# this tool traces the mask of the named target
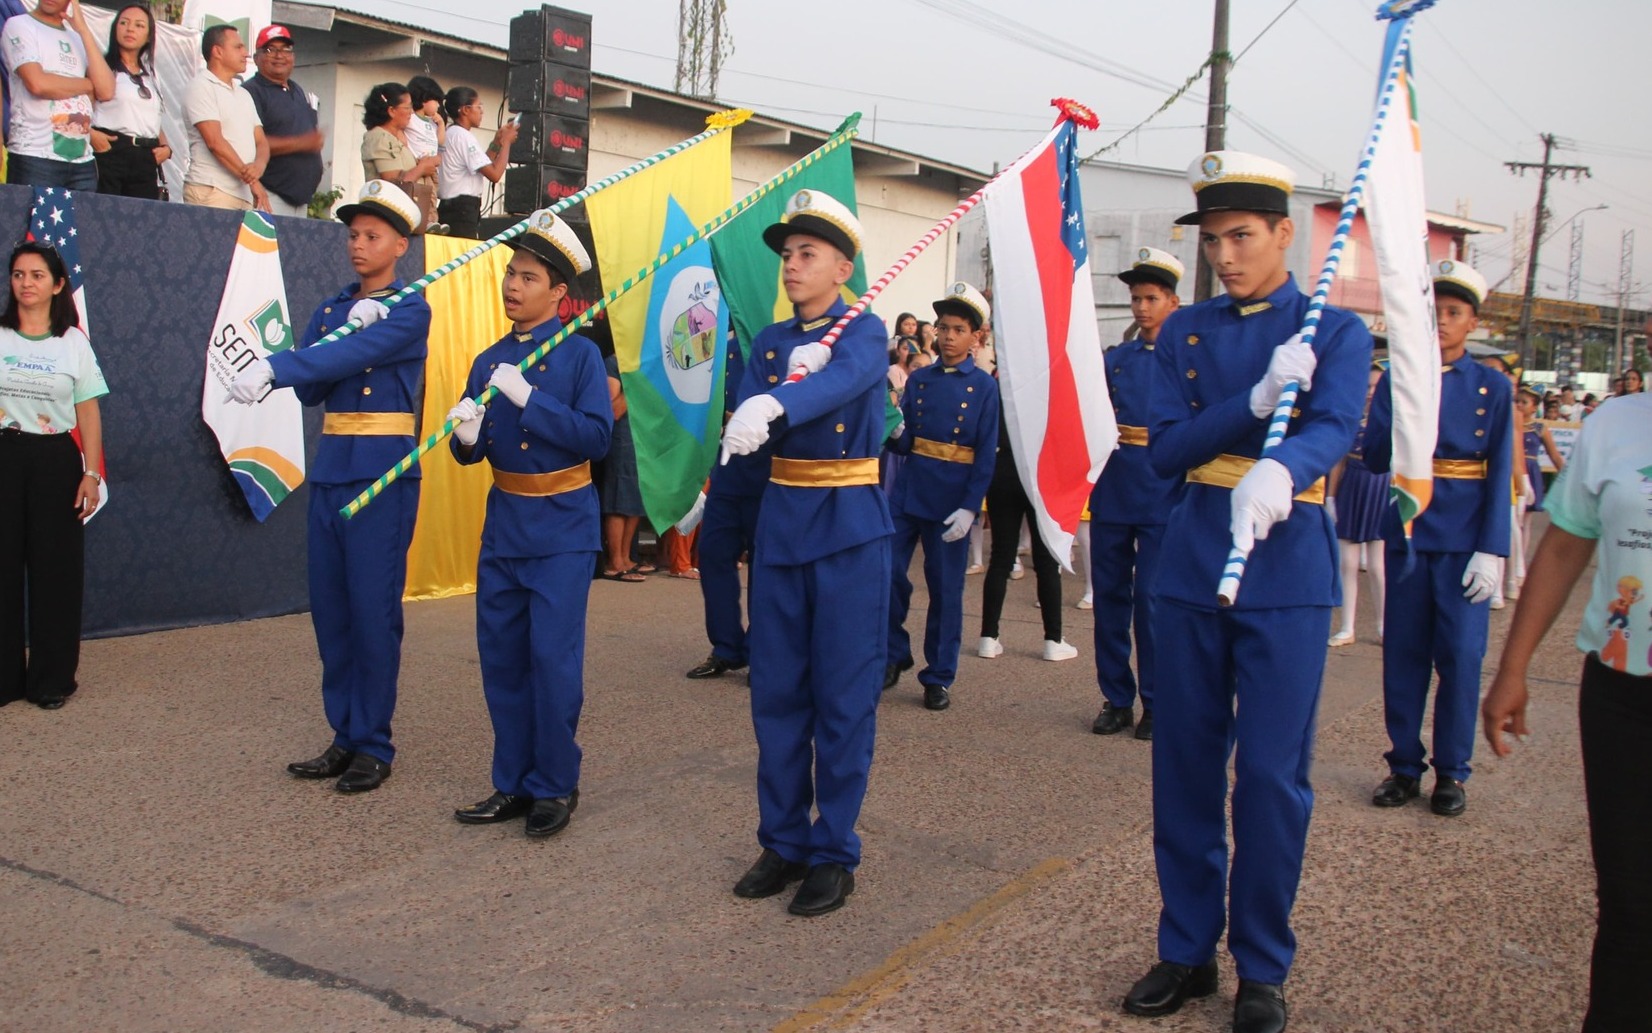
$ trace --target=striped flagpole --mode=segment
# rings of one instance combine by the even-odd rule
[[[1353,180],[1345,196],[1333,239],[1300,333],[1303,343],[1312,344],[1352,226],[1363,200],[1365,187],[1380,137],[1388,121],[1410,45],[1410,21],[1405,16],[1400,42],[1396,45],[1384,78],[1375,116]],[[1265,457],[1284,439],[1299,392],[1299,384],[1292,382],[1284,386],[1266,432],[1260,456]],[[1236,601],[1250,552],[1233,545],[1216,589],[1218,606],[1229,607]]]
[[[741,124],[751,117],[752,111],[744,109],[731,109],[706,116],[706,130],[598,181],[550,206],[549,211],[559,213],[580,203],[597,192],[634,175],[700,143],[719,133]],[[410,295],[424,290],[433,283],[472,261],[493,248],[524,233],[529,223],[524,219],[466,251],[407,285],[382,301],[388,307],[393,306]],[[351,320],[315,342],[311,347],[329,344],[361,329],[361,323]]]
[[[817,343],[832,347],[848,325],[865,312],[875,298],[924,251],[980,202],[986,192],[997,179],[1019,163],[1019,158],[966,199],[937,223],[906,251],[839,319]],[[1098,123],[1091,109],[1066,98],[1057,98],[1051,101],[1059,110],[1056,126],[1068,121],[1092,130]],[[788,374],[785,383],[796,383],[807,375],[807,367],[797,366]],[[1033,148],[1028,154],[1045,145],[1047,138]]]
[[[619,298],[694,245],[746,211],[759,200],[829,153],[858,136],[857,124],[860,116],[857,112],[849,118],[819,147],[747,195],[686,238],[662,253],[650,264],[639,270],[570,322],[559,332],[536,349],[517,365],[524,372]],[[460,423],[449,419],[433,434],[339,511],[347,519],[351,518],[448,436]],[[498,392],[490,385],[475,398],[476,403],[486,405]]]

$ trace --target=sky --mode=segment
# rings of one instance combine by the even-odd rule
[[[1206,79],[1164,112],[1153,114],[1210,52],[1213,0],[1014,0],[838,0],[830,5],[769,0],[725,0],[733,50],[723,65],[717,99],[791,121],[829,127],[859,109],[863,136],[885,145],[990,172],[1037,142],[1052,120],[1051,97],[1073,97],[1096,109],[1102,128],[1085,134],[1085,152],[1127,162],[1182,169],[1203,150]],[[1652,4],[1641,0],[1443,0],[1415,20],[1413,47],[1430,208],[1508,227],[1511,233],[1471,238],[1479,268],[1497,289],[1523,290],[1525,268],[1511,269],[1517,216],[1528,238],[1539,183],[1536,174],[1514,175],[1503,163],[1542,160],[1541,132],[1561,138],[1554,162],[1589,166],[1592,179],[1550,181],[1551,234],[1540,249],[1539,294],[1564,298],[1573,214],[1585,226],[1579,298],[1616,306],[1622,233],[1635,231],[1632,306],[1652,308],[1652,65],[1641,52],[1652,35]],[[1347,186],[1369,124],[1383,37],[1373,0],[1231,0],[1230,52],[1239,56],[1229,81],[1228,147],[1268,155],[1295,168],[1301,183]],[[597,72],[671,88],[676,64],[679,0],[569,0],[564,6],[593,15],[594,66]],[[346,7],[502,46],[522,0],[465,0],[463,16],[446,13],[438,0],[347,0]],[[1141,132],[1124,133],[1153,115]]]

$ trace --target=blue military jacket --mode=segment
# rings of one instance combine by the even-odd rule
[[[513,473],[549,473],[605,457],[614,423],[605,367],[596,344],[576,334],[565,339],[523,375],[535,389],[522,409],[500,394],[489,402],[477,444],[467,449],[455,437],[449,440],[454,456],[465,465],[487,459],[495,470]],[[572,552],[593,552],[601,549],[599,501],[594,485],[550,496],[534,497],[508,493],[495,486],[489,491],[482,542],[487,554],[510,558],[533,557]],[[563,328],[555,316],[526,333],[511,332],[476,358],[467,380],[466,397],[474,398],[485,389],[494,368],[502,364],[516,365]]]
[[[768,483],[772,443],[767,443],[755,452],[745,455],[731,455],[727,464],[714,464],[711,473],[711,490],[724,496],[761,497]],[[725,377],[725,395],[728,411],[732,412],[744,395],[742,391],[750,373],[750,366],[760,358],[764,363],[784,370],[793,345],[802,342],[800,338],[796,341],[778,341],[771,339],[760,354],[757,350],[759,344],[754,339],[752,360],[744,362],[740,359],[738,344],[730,340]],[[834,315],[829,314],[825,325],[828,329],[840,315],[841,311]],[[785,377],[771,372],[777,383]],[[822,329],[814,335],[816,340],[825,333]],[[766,381],[760,388],[766,390],[769,386]]]
[[[1146,444],[1126,442],[1122,438],[1119,446],[1107,462],[1092,491],[1089,506],[1092,522],[1137,526],[1164,525],[1183,482],[1182,476],[1161,476],[1151,467]],[[1116,344],[1104,357],[1108,389],[1119,426],[1147,429],[1149,392],[1155,369],[1155,344],[1139,339]]]
[[[978,513],[993,477],[999,429],[999,402],[997,381],[966,356],[955,368],[933,363],[910,374],[901,408],[906,430],[889,444],[891,451],[909,455],[897,477],[891,502],[891,511],[924,520],[943,520],[959,509]],[[964,463],[913,452],[916,438],[946,446],[959,446],[973,450],[972,458]]]
[[[1436,459],[1482,461],[1487,465],[1484,479],[1434,477],[1432,502],[1413,522],[1413,547],[1420,552],[1480,552],[1506,557],[1510,546],[1513,449],[1512,385],[1504,374],[1479,364],[1466,353],[1441,371]],[[1389,374],[1384,372],[1376,388],[1365,438],[1365,463],[1377,473],[1390,472],[1392,456],[1392,391]],[[1404,531],[1397,508],[1389,506],[1384,513],[1382,528],[1386,542],[1403,543]]]
[[[1148,408],[1149,458],[1160,476],[1180,476],[1224,454],[1254,459],[1260,456],[1267,422],[1250,412],[1250,390],[1265,375],[1273,350],[1300,330],[1310,301],[1290,279],[1264,299],[1244,304],[1224,295],[1180,310],[1170,315],[1158,334]],[[1285,465],[1298,492],[1308,489],[1350,450],[1362,416],[1372,349],[1370,333],[1352,313],[1328,307],[1323,310],[1313,347],[1317,362],[1312,391],[1301,393],[1288,434],[1269,456]],[[1256,543],[1235,606],[1245,609],[1336,605],[1340,600],[1337,544],[1332,523],[1322,506],[1297,501],[1289,519],[1274,526],[1268,539]],[[1158,594],[1189,606],[1215,609],[1217,588],[1231,545],[1231,490],[1213,485],[1189,483],[1170,513],[1157,584]]]
[[[423,296],[417,293],[397,302],[379,322],[317,349],[309,346],[346,322],[360,284],[352,284],[317,307],[296,348],[270,356],[275,387],[292,387],[303,405],[324,405],[327,413],[406,413],[415,415],[415,430],[431,312]],[[323,434],[307,477],[313,484],[336,485],[376,479],[413,450],[416,435],[357,435]],[[381,300],[402,288],[403,282],[398,279],[386,288],[366,296]],[[416,464],[402,476],[420,478],[421,470]]]
[[[773,456],[802,460],[878,458],[885,435],[887,336],[880,320],[866,312],[849,324],[834,346],[831,361],[818,372],[788,385],[786,359],[795,345],[818,341],[849,307],[838,298],[823,317],[808,322],[795,318],[768,326],[755,337],[740,393],[742,400],[770,391],[786,410],[771,426],[770,450]],[[886,494],[878,483],[831,488],[786,486],[770,482],[765,489],[754,549],[760,562],[783,567],[807,563],[893,533]]]

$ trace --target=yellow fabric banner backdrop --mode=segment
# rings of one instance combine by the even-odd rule
[[[473,593],[487,493],[492,482],[488,463],[460,467],[445,445],[425,456],[420,503],[414,537],[409,551],[405,599],[434,599]],[[473,359],[511,329],[499,299],[499,287],[511,250],[502,244],[430,286],[425,293],[432,310],[421,431],[426,436],[442,425],[450,408],[461,398]],[[437,268],[477,244],[472,240],[426,234],[424,242],[427,271]]]

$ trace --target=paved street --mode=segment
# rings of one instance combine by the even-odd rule
[[[393,779],[360,799],[287,777],[282,766],[327,744],[308,615],[91,642],[85,647],[81,694],[55,714],[17,703],[0,711],[0,1029],[7,1031],[406,1031],[1015,1030],[1226,1031],[1235,975],[1223,952],[1221,994],[1162,1021],[1124,1017],[1117,1002],[1156,955],[1148,743],[1089,734],[1096,707],[1090,613],[1072,608],[1083,584],[1068,577],[1064,619],[1079,660],[1043,663],[1032,577],[1011,584],[1000,660],[964,657],[951,711],[925,712],[911,674],[884,700],[870,794],[860,823],[866,854],[849,907],[824,919],[791,918],[781,898],[739,901],[728,890],[756,855],[753,743],[743,675],[690,683],[681,673],[705,655],[697,584],[657,576],[641,586],[597,581],[592,588],[581,805],[568,832],[543,843],[526,841],[520,826],[461,828],[450,810],[486,796],[491,735],[480,691],[470,596],[408,606]],[[1289,990],[1293,1031],[1565,1031],[1580,1024],[1594,909],[1574,711],[1578,659],[1570,644],[1582,590],[1534,670],[1534,740],[1506,762],[1480,748],[1466,816],[1441,820],[1420,803],[1394,813],[1369,806],[1384,747],[1374,613],[1362,613],[1360,642],[1330,657],[1314,773],[1318,799],[1295,923],[1301,946]],[[978,631],[980,577],[969,578],[965,643]],[[1493,658],[1513,608],[1493,615]]]

